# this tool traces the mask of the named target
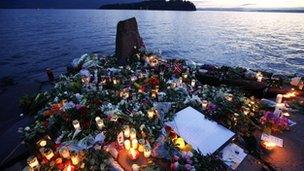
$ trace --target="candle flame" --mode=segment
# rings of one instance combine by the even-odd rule
[[[275,146],[276,148],[276,144],[272,142],[266,141],[264,141],[263,144],[266,149],[270,150],[274,148]]]
[[[284,95],[283,97],[286,98],[291,98],[296,96],[298,94],[294,91],[292,92],[290,92]]]

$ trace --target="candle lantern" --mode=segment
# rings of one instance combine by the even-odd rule
[[[202,103],[202,109],[205,110],[206,110],[208,105],[208,101],[207,100],[203,100]]]
[[[131,128],[130,131],[130,138],[131,140],[136,139],[136,129],[135,128]]]
[[[45,148],[43,151],[43,153],[44,157],[48,160],[52,159],[54,156],[53,150],[49,148]]]
[[[133,149],[137,149],[138,147],[138,140],[137,139],[133,139],[132,142],[132,147]]]
[[[128,150],[132,147],[131,146],[130,140],[125,140],[124,142],[124,146],[126,150]]]
[[[37,143],[38,146],[41,147],[45,147],[47,145],[47,141],[44,139],[40,139]]]
[[[144,148],[144,157],[149,158],[151,154],[151,149],[150,145],[145,145]]]
[[[71,155],[71,160],[73,165],[78,165],[79,161],[79,157],[77,152],[73,152]]]
[[[102,129],[104,127],[104,123],[102,119],[101,119],[98,115],[95,119],[97,125],[99,129]]]
[[[144,152],[145,139],[144,141],[144,139],[140,139],[138,142],[138,151],[140,152]]]
[[[139,155],[139,152],[136,150],[132,148],[129,150],[129,151],[128,155],[131,160],[135,160],[138,159]]]
[[[130,137],[130,127],[127,125],[126,124],[123,128],[123,132],[125,137],[128,138]]]
[[[30,156],[27,160],[27,164],[33,169],[37,169],[39,166],[39,162],[36,156]]]
[[[73,120],[73,122],[72,122],[75,129],[76,130],[81,130],[80,124],[78,120]]]
[[[276,103],[282,103],[283,95],[281,94],[277,94],[276,101]]]
[[[69,149],[65,146],[64,146],[60,148],[59,151],[60,155],[64,158],[69,158],[70,157],[70,153]]]

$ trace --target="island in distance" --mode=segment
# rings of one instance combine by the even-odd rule
[[[131,3],[120,3],[104,5],[101,6],[100,9],[122,9],[141,10],[169,10],[188,11],[196,11],[196,7],[193,3],[189,1],[177,0],[172,0],[168,1],[164,0],[146,0],[146,1]]]

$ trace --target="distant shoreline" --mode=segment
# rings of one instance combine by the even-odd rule
[[[204,8],[198,8],[196,11],[200,12],[200,11],[213,12],[211,11],[218,12],[259,12],[264,13],[262,12],[269,13],[304,13],[304,10],[246,10],[228,9],[211,9],[207,8],[203,9]],[[164,10],[147,10],[143,9],[139,10],[127,9],[107,9],[89,8],[0,8],[0,10],[19,10],[17,9],[24,10],[112,10],[110,11],[117,10],[122,10],[139,11],[166,11]],[[195,11],[191,11],[191,12],[195,12]],[[183,11],[180,11],[180,12],[184,12]],[[184,11],[185,12],[187,12],[188,11]],[[176,12],[178,12],[177,10]]]

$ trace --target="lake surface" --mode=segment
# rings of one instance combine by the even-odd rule
[[[23,10],[0,10],[0,77],[11,76],[18,82],[46,79],[45,68],[49,67],[53,68],[56,74],[64,72],[66,65],[76,58],[87,52],[100,51],[106,54],[114,54],[115,46],[116,23],[120,20],[135,16],[138,22],[140,32],[149,50],[159,52],[166,57],[176,57],[190,59],[197,62],[221,65],[240,66],[282,73],[296,73],[304,76],[304,13],[270,13],[248,12],[214,12],[198,11],[192,12],[158,11],[81,10]]]

